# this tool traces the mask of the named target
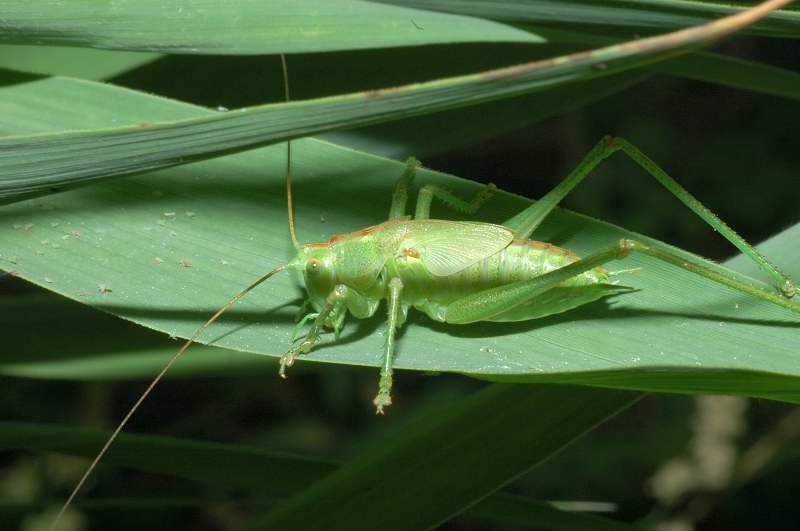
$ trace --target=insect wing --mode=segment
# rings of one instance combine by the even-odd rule
[[[513,239],[513,233],[503,226],[485,223],[428,220],[430,221],[416,222],[410,234],[423,264],[432,275],[443,277],[457,273],[478,262],[500,251],[509,245]]]

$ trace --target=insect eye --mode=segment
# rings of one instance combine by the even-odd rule
[[[307,270],[310,274],[315,274],[319,272],[321,268],[321,263],[318,259],[314,258],[312,258],[308,261]]]

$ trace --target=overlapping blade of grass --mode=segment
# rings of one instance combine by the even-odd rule
[[[332,474],[294,496],[266,516],[245,528],[249,531],[272,529],[313,531],[318,529],[355,531],[376,529],[406,531],[432,529],[462,512],[504,485],[525,473],[576,438],[634,402],[639,395],[623,392],[602,392],[585,388],[553,386],[492,386],[458,403],[450,404],[439,413],[408,427],[401,436],[366,450]]]
[[[703,0],[636,0],[632,1],[616,0],[601,2],[594,0],[507,0],[488,2],[478,2],[471,0],[375,0],[383,3],[486,18],[505,22],[547,26],[554,25],[585,31],[595,31],[600,34],[608,34],[611,27],[629,34],[637,31],[659,29],[671,29],[704,23],[711,19],[737,12],[746,7]],[[795,38],[800,37],[800,14],[795,6],[789,6],[747,29],[750,34]]]
[[[643,70],[631,70],[619,74],[564,86],[552,90],[380,124],[355,130],[335,131],[325,134],[322,138],[357,149],[398,159],[413,155],[422,160],[455,147],[468,145],[589,104],[631,87],[651,74]],[[378,86],[393,86],[494,68],[556,55],[549,47],[512,47],[496,44],[475,44],[458,46],[386,49],[326,54],[306,54],[289,58],[289,77],[293,98],[300,100],[359,91]],[[116,84],[212,108],[225,107],[231,109],[284,99],[280,57],[208,57],[172,56],[112,81]],[[226,84],[206,84],[204,79],[236,79],[236,91]],[[181,83],[176,83],[172,73],[181,71]],[[20,95],[14,100],[24,106],[25,96]],[[266,73],[271,73],[271,79],[265,81]]]
[[[788,0],[772,0],[750,10],[706,25],[661,36],[496,70],[402,87],[301,102],[265,106],[174,122],[145,123],[112,129],[0,138],[0,198],[47,193],[52,190],[89,181],[175,165],[324,131],[354,127],[550,89],[558,85],[610,75],[696,48],[746,26]]]
[[[55,292],[171,335],[187,338],[217,308],[256,277],[293,256],[287,235],[284,190],[285,148],[276,146],[10,205],[0,209],[0,267]],[[800,322],[795,314],[749,298],[675,268],[640,256],[611,267],[643,269],[620,280],[642,291],[548,319],[514,324],[489,324],[459,327],[436,324],[414,313],[402,337],[397,362],[398,368],[447,371],[518,381],[567,381],[614,387],[686,392],[713,391],[798,400]],[[297,220],[301,241],[312,241],[372,225],[384,220],[393,182],[404,165],[317,141],[295,142]],[[294,326],[293,317],[304,293],[299,283],[288,274],[258,289],[201,339],[230,349],[280,356]],[[116,88],[55,78],[29,83],[25,93],[64,101],[79,88],[98,102],[104,93],[116,103],[90,115],[78,104],[45,113],[31,105],[19,123],[65,127],[91,119],[98,124],[135,116],[178,117],[202,112],[195,107]],[[575,214],[556,212],[535,236],[584,254],[618,238],[637,235]],[[327,342],[306,359],[373,366],[379,364],[382,338],[375,332],[382,324],[379,318],[350,324],[339,343]],[[766,254],[796,278],[800,278],[800,248],[792,243],[800,232],[800,225],[776,237]],[[528,204],[527,200],[501,193],[475,219],[503,221]],[[456,178],[423,170],[417,182],[442,184],[462,196],[472,196],[479,186]],[[449,213],[436,209],[434,216],[449,217]],[[193,364],[191,352],[181,364]]]
[[[480,141],[601,100],[628,88],[652,75],[651,69],[635,69],[611,76],[508,99],[380,124],[359,129],[326,133],[321,138],[357,149],[398,159],[413,155],[424,160],[432,155]],[[531,60],[556,54],[554,46],[524,47],[495,44],[389,49],[294,56],[289,59],[290,81],[294,98],[306,99],[357,91],[376,86],[392,86],[439,77],[447,77]],[[113,80],[117,84],[213,108],[221,107],[234,108],[283,99],[279,57],[211,57],[171,56]],[[653,66],[657,72],[683,76],[792,99],[800,99],[800,73],[715,54],[693,53]],[[209,78],[236,80],[236,91],[231,91],[229,86],[203,83]],[[181,71],[181,83],[176,83],[171,74]],[[265,82],[265,72],[273,72],[272,80]],[[20,96],[15,99],[22,105],[25,98]],[[384,64],[393,64],[393,69],[383,68]]]
[[[4,0],[0,27],[0,43],[63,45],[164,53],[232,55],[311,52],[461,42],[543,42],[536,34],[488,20],[356,0],[260,0],[231,0],[223,2],[179,2],[165,3],[161,0],[128,0],[109,3],[68,0],[49,4],[45,10],[37,3],[24,0]]]
[[[566,386],[543,386],[532,388],[524,386],[494,385],[458,403],[453,403],[410,425],[390,442],[376,440],[352,461],[338,467],[335,463],[237,445],[227,445],[163,437],[123,434],[108,453],[106,462],[152,472],[211,482],[218,485],[247,489],[257,496],[296,497],[302,504],[322,493],[331,503],[316,507],[313,513],[295,518],[279,510],[285,520],[277,528],[315,528],[312,519],[339,505],[339,514],[328,515],[330,529],[373,529],[379,519],[384,519],[383,506],[399,501],[389,492],[396,488],[410,496],[393,515],[397,525],[410,525],[403,529],[422,529],[471,509],[468,515],[515,521],[519,524],[536,525],[543,529],[563,529],[563,525],[572,525],[571,529],[609,529],[613,522],[557,510],[551,506],[504,495],[491,495],[503,485],[522,475],[596,425],[636,401],[637,393],[583,389]],[[92,457],[108,435],[101,432],[32,424],[0,422],[0,448],[45,451]],[[339,503],[349,497],[351,503],[368,492],[374,498],[367,513],[348,511]],[[426,501],[444,484],[450,485],[448,498],[436,507]],[[539,412],[519,430],[519,417],[532,411]],[[357,499],[350,496],[351,489],[365,488]],[[426,481],[422,484],[415,470],[425,470]],[[331,497],[323,493],[331,487],[341,495]],[[617,529],[634,529],[621,523]],[[559,402],[560,408],[548,407]]]

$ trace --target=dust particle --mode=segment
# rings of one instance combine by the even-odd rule
[[[53,281],[52,279],[48,277],[44,277],[44,282],[49,283],[53,283]]]
[[[40,244],[46,246],[50,244],[50,241],[46,239],[40,241]]]
[[[162,214],[166,217],[171,218],[176,216],[176,213],[174,212],[165,212]]]
[[[196,216],[196,213],[192,211],[186,211],[185,214],[186,216],[191,218]]]
[[[190,268],[192,267],[192,263],[190,261],[186,260],[180,260],[180,265],[185,268]]]
[[[177,236],[177,233],[174,231],[170,231],[170,235],[173,236]]]
[[[155,256],[154,258],[157,263],[163,263],[164,261],[161,257]]]
[[[12,226],[14,230],[19,230],[23,228],[23,225],[18,223],[16,223],[12,225]]]
[[[28,231],[32,228],[33,228],[34,224],[32,223],[27,223],[22,226],[22,228],[23,230]]]
[[[105,294],[109,293],[113,291],[112,288],[109,287],[103,284],[99,284],[101,285],[98,285],[98,290],[101,294]]]
[[[221,265],[226,266],[224,265],[229,265],[229,262],[223,259],[220,259],[220,261]]]

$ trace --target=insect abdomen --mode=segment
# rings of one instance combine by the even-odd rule
[[[500,252],[488,257],[458,273],[441,279],[443,285],[448,286],[448,291],[453,290],[455,295],[461,296],[478,291],[474,288],[482,289],[507,284],[540,276],[550,271],[563,267],[580,259],[580,257],[564,249],[545,243],[529,240],[516,240]],[[607,281],[607,276],[603,270],[593,270],[567,281],[564,285],[584,285]]]
[[[564,249],[545,243],[528,240],[515,240],[501,251],[478,262],[457,273],[444,277],[435,277],[425,270],[420,261],[413,256],[394,260],[394,269],[403,282],[404,287],[403,296],[404,301],[413,305],[435,319],[439,318],[439,308],[465,296],[490,288],[534,278],[577,261],[580,257]],[[600,267],[564,281],[563,286],[582,286],[608,282],[607,273]]]

